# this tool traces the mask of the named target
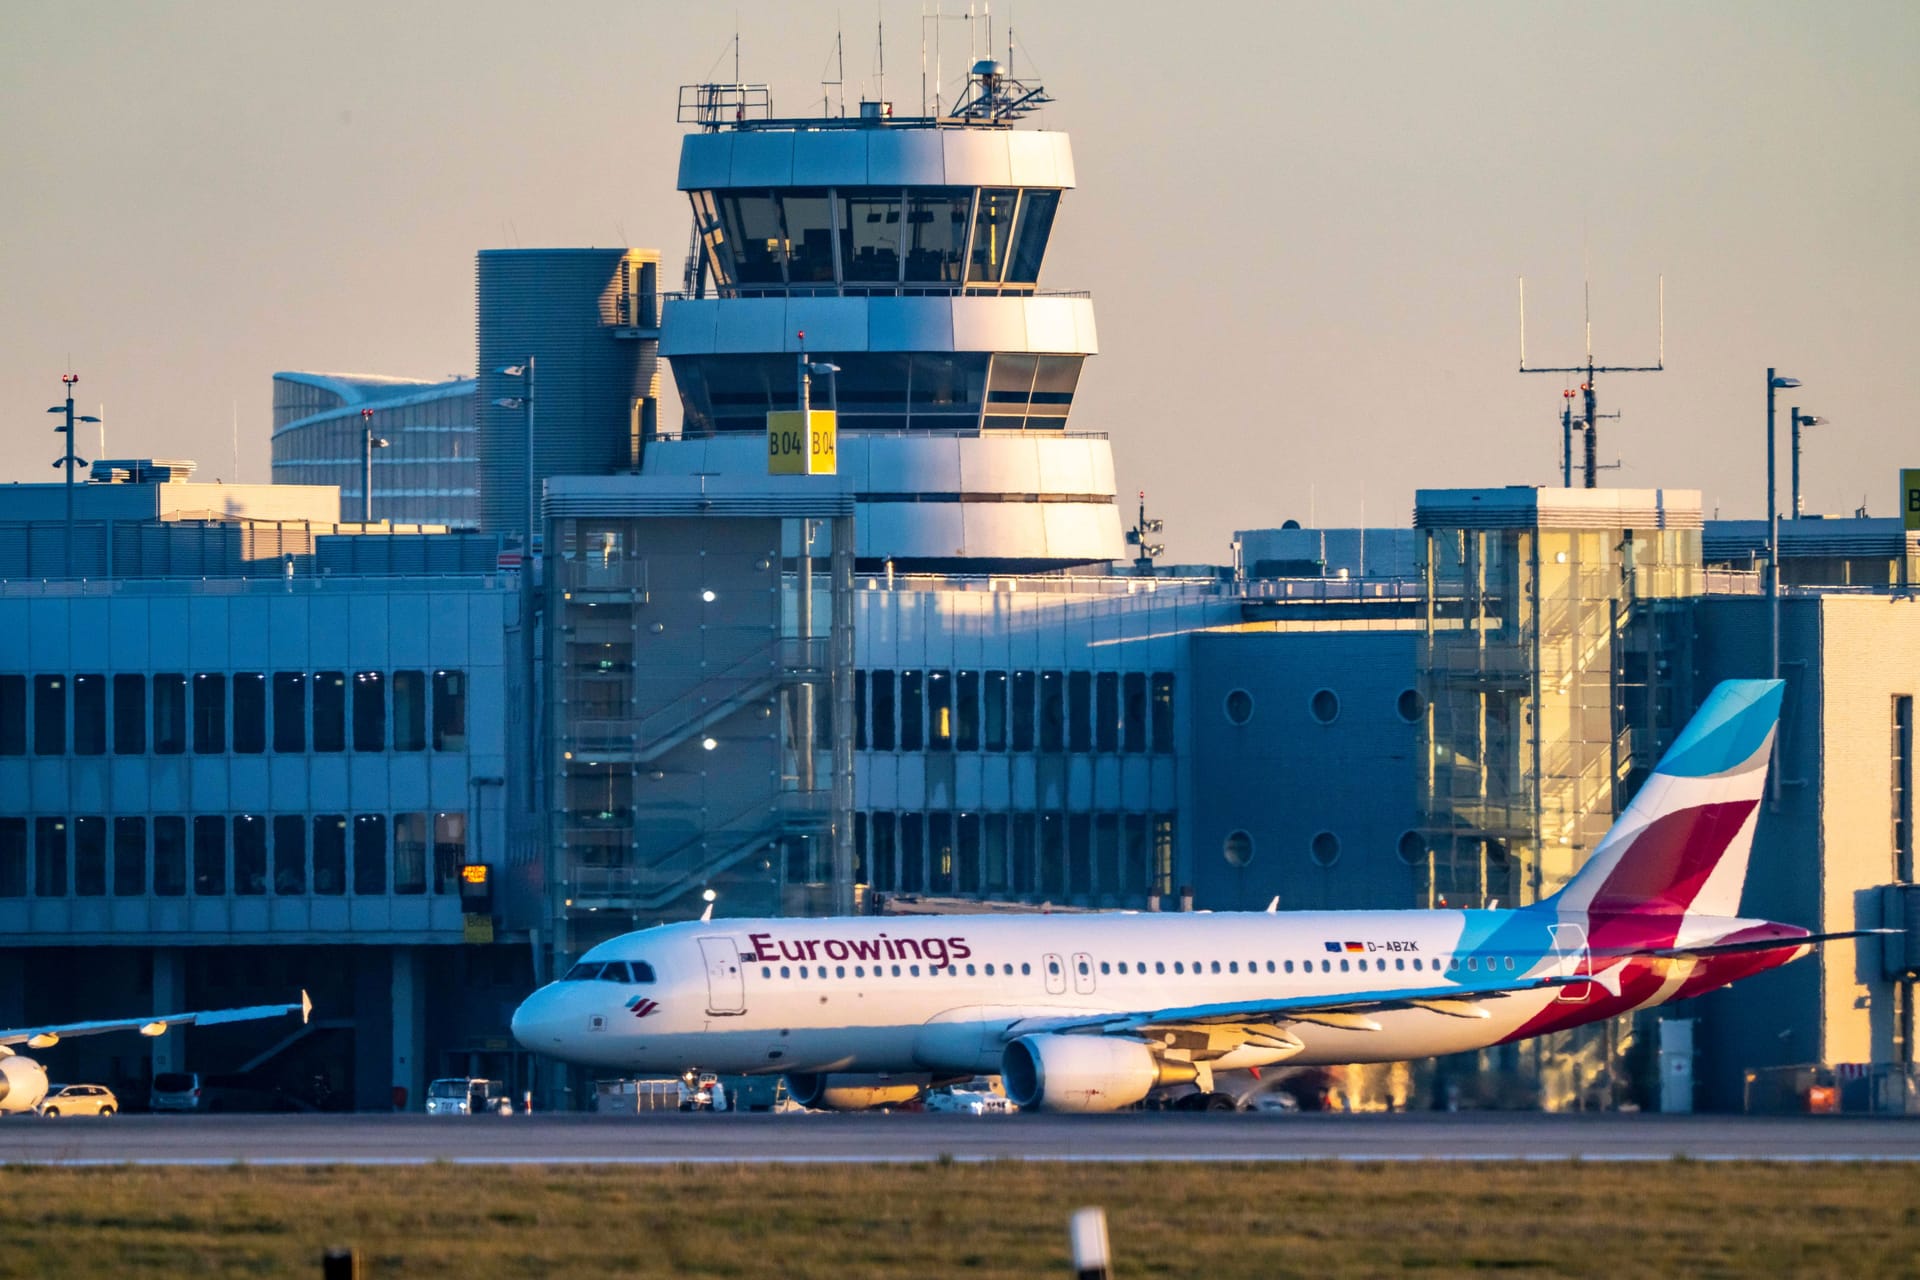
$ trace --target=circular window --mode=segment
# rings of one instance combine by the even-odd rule
[[[1310,712],[1320,724],[1330,724],[1337,718],[1340,708],[1339,698],[1332,690],[1323,688],[1314,693],[1310,700]]]
[[[1313,860],[1322,867],[1330,867],[1338,860],[1341,850],[1341,844],[1338,836],[1329,831],[1321,831],[1312,838],[1310,849]]]
[[[1396,703],[1397,712],[1406,723],[1416,723],[1422,718],[1425,708],[1424,700],[1416,689],[1408,688],[1399,694]]]
[[[1236,830],[1228,835],[1223,842],[1223,855],[1226,862],[1235,867],[1243,867],[1249,864],[1253,855],[1253,842],[1250,835],[1244,830]]]
[[[1251,718],[1254,708],[1253,698],[1246,690],[1235,689],[1228,694],[1224,703],[1225,714],[1229,721],[1236,725],[1245,725]]]
[[[1428,850],[1426,839],[1418,831],[1408,830],[1400,836],[1397,846],[1397,852],[1402,861],[1410,865],[1417,865],[1425,860]]]

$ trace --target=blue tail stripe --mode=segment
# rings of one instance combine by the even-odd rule
[[[1724,773],[1749,760],[1761,747],[1778,719],[1783,698],[1784,682],[1776,680],[1739,680],[1719,684],[1663,758],[1656,771],[1670,776],[1697,778]]]

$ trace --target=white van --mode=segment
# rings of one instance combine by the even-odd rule
[[[511,1116],[514,1112],[514,1106],[505,1084],[501,1081],[472,1078],[443,1078],[431,1082],[427,1089],[426,1113],[430,1115],[465,1115],[492,1114]]]

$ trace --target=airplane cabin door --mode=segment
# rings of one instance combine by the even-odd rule
[[[1092,959],[1088,953],[1079,952],[1073,954],[1073,981],[1076,994],[1085,995],[1094,994],[1095,982]]]
[[[1557,962],[1557,973],[1562,976],[1571,976],[1590,971],[1590,957],[1585,929],[1581,925],[1563,924],[1551,929],[1552,946]],[[1587,1001],[1591,997],[1592,982],[1578,982],[1561,987],[1556,998],[1558,1002],[1579,1003]]]
[[[1043,962],[1046,991],[1051,994],[1063,994],[1066,990],[1066,979],[1064,965],[1062,959],[1058,954],[1048,953],[1043,956]]]
[[[739,945],[733,937],[713,936],[698,939],[706,965],[709,996],[707,1014],[719,1016],[737,1016],[745,1013],[744,979],[741,967]]]

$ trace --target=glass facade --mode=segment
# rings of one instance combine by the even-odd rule
[[[272,462],[274,483],[336,485],[341,491],[341,520],[356,521],[363,519],[362,482],[366,430],[390,443],[373,451],[373,519],[396,523],[478,527],[478,470],[473,383],[464,381],[406,390],[410,393],[348,404],[340,393],[288,378],[276,378]]]
[[[1109,907],[1142,907],[1150,896],[1171,893],[1175,814],[1154,812],[1025,810],[1012,812],[868,811],[855,814],[855,877],[874,892],[1057,902]]]
[[[466,748],[466,677],[461,670],[358,671],[351,674],[351,739],[347,732],[348,672],[272,672],[273,697],[267,698],[268,673],[116,674],[111,681],[113,703],[109,711],[105,675],[32,675],[0,675],[0,756],[27,754],[29,713],[35,755],[80,755],[103,755],[111,723],[114,755],[145,755],[149,740],[156,755],[262,754],[270,741],[276,754],[331,751],[384,752],[460,751]],[[63,696],[69,685],[79,692],[70,702]],[[187,689],[191,688],[191,715],[187,709]]]
[[[813,291],[832,293],[1032,292],[1038,280],[1059,199],[1059,190],[949,187],[724,189],[689,192],[710,275],[722,293]]]
[[[1424,531],[1428,585],[1424,667],[1427,738],[1425,777],[1430,836],[1428,898],[1459,906],[1497,898],[1509,904],[1536,901],[1558,890],[1595,847],[1657,759],[1689,707],[1678,608],[1699,589],[1700,550],[1698,530],[1436,529]]]
[[[1672,740],[1692,707],[1689,600],[1700,588],[1701,547],[1698,529],[1536,528],[1430,528],[1423,531],[1427,595],[1423,651],[1425,848],[1413,850],[1428,906],[1515,906],[1541,900],[1562,888],[1597,846]],[[1510,1051],[1524,1057],[1548,1110],[1618,1102],[1640,1034],[1632,1019],[1623,1017],[1536,1039]]]
[[[0,898],[135,897],[196,897],[457,895],[459,866],[467,860],[466,813],[421,811],[389,814],[216,814],[136,816],[0,817]],[[352,833],[352,878],[346,876],[348,833]]]

